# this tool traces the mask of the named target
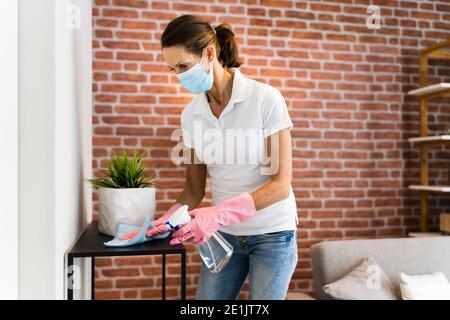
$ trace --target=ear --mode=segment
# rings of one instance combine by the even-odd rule
[[[212,62],[213,61],[215,56],[216,56],[216,50],[213,45],[211,45],[206,47],[206,52],[207,60],[208,62]]]

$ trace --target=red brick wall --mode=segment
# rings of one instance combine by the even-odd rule
[[[243,0],[149,1],[96,0],[93,8],[94,48],[94,107],[93,168],[104,168],[109,152],[122,147],[149,151],[148,159],[156,163],[155,172],[162,182],[157,194],[159,215],[174,201],[183,186],[184,169],[171,163],[169,153],[174,143],[170,141],[170,133],[179,126],[179,116],[183,108],[192,98],[179,84],[175,76],[169,73],[160,51],[159,38],[167,23],[179,15],[189,13],[200,14],[213,24],[228,22],[236,31],[243,61],[242,72],[252,78],[269,83],[283,91],[295,127],[292,131],[294,149],[293,186],[297,201],[300,226],[298,231],[299,263],[291,283],[291,289],[312,290],[312,276],[309,249],[311,244],[327,239],[401,236],[418,227],[419,199],[417,193],[408,191],[407,185],[418,182],[418,151],[408,143],[407,138],[418,134],[418,102],[404,93],[418,85],[418,49],[450,36],[450,4],[446,1],[347,0],[311,1]],[[99,259],[96,271],[97,298],[160,298],[160,257]],[[439,146],[431,155],[432,159],[430,175],[431,184],[448,184],[448,150]],[[430,130],[443,130],[450,122],[448,99],[430,106]],[[188,298],[194,296],[201,261],[192,246],[188,246]],[[380,4],[382,10],[383,24],[380,30],[368,30],[365,24],[367,4]],[[168,270],[169,299],[179,296],[179,259],[169,259]],[[450,207],[449,198],[432,194],[430,198],[430,210],[434,215]],[[435,61],[430,71],[433,81],[450,77],[450,68],[441,61]],[[97,197],[94,191],[94,211],[97,211]],[[246,297],[246,285],[241,297]]]

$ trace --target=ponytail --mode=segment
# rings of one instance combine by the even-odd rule
[[[238,67],[242,64],[238,52],[238,48],[236,42],[234,33],[229,25],[225,23],[223,23],[213,28],[215,29],[219,47],[218,55],[218,59],[221,63],[223,67],[231,68]]]
[[[217,57],[222,66],[228,68],[239,67],[242,63],[239,57],[237,45],[235,39],[235,35],[228,24],[223,23],[213,28],[209,23],[199,16],[191,15],[182,15],[171,21],[166,27],[161,36],[161,47],[182,46],[189,52],[201,56],[204,49],[209,45],[214,45],[216,49]]]

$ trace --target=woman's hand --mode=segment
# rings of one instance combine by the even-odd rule
[[[223,225],[228,225],[246,221],[256,213],[256,210],[252,195],[249,193],[244,193],[222,202],[215,206],[195,209],[189,212],[190,215],[194,217],[190,222],[174,233],[170,244],[174,245],[185,241],[190,240],[195,244],[202,244],[206,241]]]
[[[169,218],[176,210],[182,206],[183,205],[179,203],[175,203],[163,216],[152,222],[153,226],[153,228],[147,230],[146,235],[148,237],[150,237],[158,235],[167,232],[167,228],[165,227],[165,223]],[[125,234],[120,237],[120,240],[128,240],[132,239],[139,233],[142,228],[143,227],[139,227],[132,231],[132,232]]]
[[[133,231],[129,233],[124,234],[118,238],[121,240],[130,240],[134,238],[140,231],[142,227],[139,227],[137,228]]]
[[[172,245],[178,244],[185,241],[190,240],[195,244],[202,244],[207,240],[219,229],[220,225],[216,216],[218,214],[214,211],[214,207],[208,207],[206,208],[195,209],[189,212],[190,215],[194,217],[190,222],[178,230],[173,233],[173,238],[170,243]]]

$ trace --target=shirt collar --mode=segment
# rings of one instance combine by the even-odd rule
[[[229,103],[232,108],[235,103],[245,100],[249,93],[250,92],[249,87],[249,82],[247,78],[242,74],[238,68],[230,68],[229,70],[234,74],[232,92]],[[194,114],[201,114],[205,115],[209,117],[212,113],[209,105],[207,97],[205,91],[199,95],[196,101],[194,109]]]

